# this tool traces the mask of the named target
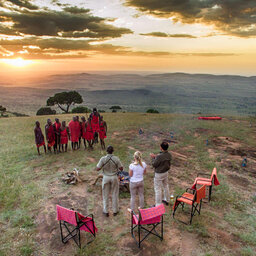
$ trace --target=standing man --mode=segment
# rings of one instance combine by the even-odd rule
[[[103,116],[100,116],[99,126],[100,128],[99,134],[101,146],[102,150],[105,149],[105,144],[104,139],[106,138],[107,132],[107,125],[105,121],[103,120]]]
[[[64,144],[65,146],[65,152],[67,152],[68,142],[68,141],[70,138],[69,130],[67,126],[66,128],[66,122],[64,121],[62,121],[62,126],[60,128],[60,143],[62,147],[62,152],[64,152]]]
[[[162,142],[160,146],[161,151],[160,154],[156,155],[151,153],[150,156],[152,160],[152,164],[155,169],[154,185],[155,195],[155,205],[157,206],[163,203],[167,205],[169,204],[170,195],[169,190],[168,177],[168,173],[169,169],[170,169],[172,156],[171,155],[168,151],[168,143],[166,142]],[[162,196],[162,188],[164,192],[164,199]]]
[[[80,133],[80,126],[78,121],[77,120],[76,115],[75,117],[74,115],[73,120],[72,119],[69,123],[69,128],[71,144],[72,150],[74,150],[78,149],[78,145]]]
[[[94,136],[94,143],[98,143],[98,140],[96,135],[95,137],[95,133],[99,133],[100,130],[99,123],[100,114],[98,112],[96,108],[93,108],[93,112],[90,115],[91,120],[91,124]]]
[[[79,124],[79,128],[78,126],[79,132],[79,137],[78,148],[79,150],[81,145],[82,131],[82,122],[79,121],[79,116],[76,116],[77,121]]]
[[[53,125],[55,128],[55,143],[54,147],[56,151],[57,149],[57,152],[60,152],[60,130],[61,124],[58,118],[55,118],[55,123]]]
[[[44,146],[44,150],[46,154],[46,148],[44,138],[44,136],[40,127],[40,122],[38,121],[36,121],[36,125],[34,129],[35,138],[35,142],[37,147],[38,155],[40,155],[40,147],[43,146]]]
[[[54,152],[56,152],[55,149],[54,144],[55,146],[55,128],[52,124],[52,123],[51,119],[47,119],[47,123],[45,127],[45,131],[46,137],[48,143],[47,148],[48,146],[48,151],[52,152],[51,151],[51,148],[54,147]]]
[[[108,146],[106,152],[107,150],[107,155],[101,158],[97,165],[97,171],[103,169],[102,191],[103,199],[103,214],[107,217],[109,217],[109,199],[110,191],[112,191],[112,203],[113,215],[115,216],[118,214],[119,210],[119,180],[117,174],[119,170],[123,171],[123,167],[118,157],[117,157],[113,155],[114,149],[112,146]]]

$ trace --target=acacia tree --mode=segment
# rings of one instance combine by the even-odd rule
[[[82,96],[76,91],[70,91],[66,92],[57,93],[53,96],[47,99],[47,106],[52,106],[57,105],[60,109],[66,113],[68,113],[71,105],[80,104],[83,102]]]

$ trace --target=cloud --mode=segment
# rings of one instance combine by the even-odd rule
[[[13,22],[12,30],[13,30],[17,33],[28,35],[45,36],[56,36],[64,34],[64,36],[75,37],[107,38],[111,38],[120,37],[124,34],[132,33],[131,29],[116,27],[112,25],[105,23],[105,19],[91,15],[88,9],[79,8],[75,7],[65,7],[62,11],[44,10],[36,11],[24,10],[20,12],[0,12],[0,18]]]
[[[69,39],[51,38],[45,39],[34,37],[28,37],[30,38],[17,39],[13,40],[1,39],[0,42],[1,48],[0,54],[3,57],[12,52],[13,54],[11,57],[15,58],[20,57],[32,59],[61,58],[82,58],[89,57],[93,54],[105,54],[109,55],[130,56],[160,57],[190,56],[212,57],[225,56],[231,56],[235,54],[229,53],[181,53],[174,52],[156,51],[138,51],[128,47],[118,46],[115,45],[102,43],[98,44],[92,44],[93,40],[88,40],[78,39],[80,40]]]
[[[256,0],[228,0],[224,1],[218,0],[167,0],[160,1],[156,0],[126,0],[125,5],[132,7],[134,7],[141,12],[144,13],[162,18],[171,18],[175,22],[181,21],[180,22],[189,24],[198,23],[209,25],[214,25],[217,30],[223,32],[224,34],[242,37],[252,37],[256,36]]]
[[[37,6],[30,3],[30,1],[24,0],[4,0],[2,4],[1,5],[1,6],[5,6],[5,3],[10,3],[15,6],[18,7],[23,8],[21,7],[26,8],[32,10],[37,10],[38,8]]]
[[[148,33],[141,33],[140,35],[146,36],[159,37],[167,37],[182,38],[196,38],[198,37],[188,34],[169,34],[161,32],[152,32]]]

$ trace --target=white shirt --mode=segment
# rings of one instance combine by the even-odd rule
[[[139,164],[133,164],[135,163],[130,164],[129,169],[133,171],[133,175],[130,179],[130,182],[138,182],[143,181],[143,176],[145,168],[146,170],[147,164],[146,166],[145,162],[142,162],[143,167]]]

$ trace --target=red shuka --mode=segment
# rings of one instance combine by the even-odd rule
[[[88,140],[93,140],[94,138],[94,133],[92,127],[91,122],[88,122],[87,125],[85,135],[85,139]]]
[[[86,122],[82,122],[82,134],[81,134],[83,139],[86,139]]]
[[[48,140],[48,146],[51,147],[55,144],[55,133],[54,128],[51,124],[48,128],[47,134]]]
[[[54,124],[56,129],[56,133],[58,133],[59,135],[60,131],[61,123],[59,123],[55,122]]]
[[[80,123],[77,121],[72,121],[74,120],[70,121],[69,126],[70,133],[71,137],[71,142],[77,142],[79,141],[80,133]]]
[[[65,130],[60,130],[61,139],[60,143],[63,144],[67,144],[68,142],[68,135],[67,128],[63,129]]]
[[[105,139],[106,137],[106,132],[104,124],[104,121],[102,121],[101,123],[100,121],[99,128],[100,126],[99,136],[101,140]]]
[[[91,123],[92,129],[94,133],[97,132],[101,131],[100,130],[99,123],[99,116],[93,114],[92,116],[92,120]]]

